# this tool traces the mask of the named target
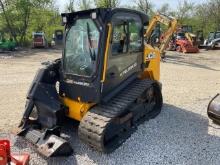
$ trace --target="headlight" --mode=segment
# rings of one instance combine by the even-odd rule
[[[67,23],[67,17],[65,16],[63,17],[62,18],[62,23],[65,24]]]
[[[97,17],[96,11],[95,13],[94,11],[91,15],[92,19],[96,19]]]

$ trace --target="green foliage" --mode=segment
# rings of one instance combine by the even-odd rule
[[[2,37],[7,38],[12,37],[20,45],[24,45],[31,42],[32,38],[32,32],[40,31],[45,32],[48,40],[52,39],[52,35],[56,29],[64,29],[60,24],[60,19],[61,21],[59,10],[54,7],[55,0],[0,0],[0,32]],[[210,31],[220,30],[220,0],[208,0],[200,4],[196,4],[192,3],[188,0],[182,0],[184,1],[179,1],[179,3],[175,10],[174,10],[169,6],[168,1],[157,10],[158,11],[164,14],[178,18],[179,24],[192,25],[194,33],[198,30],[202,30],[206,36]],[[68,0],[66,4],[66,12],[73,12],[77,10],[86,10],[90,8],[97,7],[124,7],[141,11],[148,14],[152,18],[156,12],[154,6],[153,1],[149,0],[132,0],[132,3],[128,3],[124,6],[120,5],[120,0]],[[163,25],[161,28],[164,29]]]
[[[180,25],[191,25],[193,28],[193,32],[195,33],[200,30],[202,30],[203,31],[205,36],[207,37],[208,33],[211,31],[215,31],[220,30],[220,0],[208,0],[205,2],[198,4],[193,3],[189,0],[182,0],[184,1],[179,1],[179,3],[175,10],[171,10],[171,9],[168,3],[166,3],[159,9],[157,11],[170,16],[177,18]],[[150,18],[155,14],[154,10],[152,6],[151,5],[149,11]],[[136,0],[136,2],[142,1],[144,2],[148,0]],[[135,6],[139,6],[138,2]],[[164,29],[163,25],[161,29]]]
[[[19,45],[23,46],[31,42],[32,38],[32,32],[38,31],[42,31],[45,32],[48,38],[52,38],[52,35],[55,29],[59,29],[63,27],[60,26],[60,18],[58,10],[54,8],[53,4],[53,0],[0,0],[0,32],[2,32],[4,36],[8,37],[6,38],[12,37]]]
[[[176,13],[176,16],[181,24],[185,24],[192,25],[194,33],[199,30],[201,30],[203,31],[205,36],[207,36],[210,31],[213,31],[220,30],[220,0],[208,0],[208,1],[198,5],[193,4],[186,1],[187,2],[182,3]]]
[[[90,0],[80,0],[79,6],[80,10],[87,10],[91,8],[92,1]]]
[[[35,9],[33,10],[33,14],[31,17],[30,25],[31,25],[28,32],[29,40],[32,36],[32,32],[43,32],[46,34],[46,38],[50,41],[55,30],[58,29],[63,29],[63,27],[61,25],[61,20],[60,15],[58,11],[55,11],[47,9],[45,10]],[[40,15],[37,13],[41,13]]]
[[[119,6],[119,1],[117,0],[94,0],[96,7],[101,7],[105,8],[103,7],[110,8],[114,8]]]
[[[70,13],[75,11],[75,6],[74,2],[76,1],[73,0],[69,0],[66,4],[65,8],[66,12],[70,12]]]
[[[194,3],[192,3],[186,0],[182,1],[179,1],[179,3],[177,9],[175,13],[176,18],[177,18],[179,23],[181,24],[185,24],[185,22],[187,22],[191,17],[192,19],[194,8],[195,8]]]
[[[139,10],[147,14],[152,14],[152,12],[153,4],[148,0],[134,0],[135,3],[137,7],[137,10]]]

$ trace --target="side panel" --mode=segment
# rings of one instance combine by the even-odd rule
[[[104,84],[103,92],[104,96],[108,94],[113,90],[118,87],[118,86],[132,75],[141,71],[141,66],[143,62],[143,36],[142,31],[143,25],[139,16],[132,13],[125,13],[120,12],[113,15],[112,18],[112,34],[110,47],[108,55],[108,59],[106,75],[106,80]]]
[[[146,78],[150,78],[150,79],[159,81],[160,79],[160,53],[159,49],[156,49],[154,48],[150,45],[146,44],[145,46],[144,53],[145,68],[144,72],[140,74],[140,78],[144,79]]]
[[[86,113],[94,104],[92,103],[85,103],[77,101],[75,101],[66,97],[62,98],[63,103],[69,108],[69,110],[67,116],[78,121],[81,121],[82,118]]]

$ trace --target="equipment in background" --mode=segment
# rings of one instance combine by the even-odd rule
[[[213,120],[215,123],[220,124],[220,94],[218,93],[210,102],[208,106],[207,113],[209,118]]]
[[[44,32],[33,32],[32,35],[33,40],[32,43],[32,48],[47,48],[48,46],[48,45],[45,34]]]
[[[157,27],[158,23],[168,26],[168,29],[164,32],[162,36],[159,37],[160,41],[158,48],[159,48],[162,59],[165,58],[165,50],[167,47],[174,32],[176,31],[177,21],[175,18],[159,13],[157,13],[150,22],[145,37],[149,38],[147,42],[152,44],[152,35],[155,30],[153,30]]]
[[[215,49],[216,47],[220,47],[220,31],[215,31],[217,32],[210,32],[207,39],[204,41],[204,46],[208,49]]]
[[[0,31],[0,43],[1,43],[3,38],[4,38],[2,33]]]
[[[29,154],[25,153],[13,153],[11,154],[10,148],[10,144],[9,140],[0,140],[0,165],[8,165],[6,164],[15,165],[28,165],[29,163],[29,156],[30,158]]]
[[[63,30],[55,30],[54,35],[55,40],[54,38],[55,42],[55,44],[58,45],[63,45],[63,39],[64,37]]]
[[[53,35],[52,38],[51,42],[47,45],[50,45],[48,46],[52,48],[56,47],[57,48],[63,46],[63,39],[64,35],[63,34],[63,30],[55,30]]]
[[[186,33],[178,32],[176,36],[176,51],[182,52],[185,53],[198,53],[199,51],[199,50],[198,46],[193,45],[193,42],[195,41],[191,40],[187,39],[191,37],[188,36],[188,37],[185,36],[189,34]]]
[[[199,48],[198,47],[196,35],[192,33],[192,26],[188,25],[182,25],[180,29],[177,31],[176,38],[176,51],[182,52],[185,53],[197,53],[199,52]]]
[[[199,44],[198,40],[197,35],[193,34],[192,31],[192,26],[186,25],[184,25],[179,28],[178,27],[175,34],[173,34],[172,38],[169,43],[168,46],[167,50],[177,51],[185,53],[195,53],[199,52]],[[198,33],[199,36],[199,34],[201,35],[201,33]],[[202,39],[201,37],[199,38]]]
[[[179,30],[180,31],[184,33],[193,33],[193,29],[191,25],[180,25]]]
[[[37,146],[38,151],[45,156],[53,156],[68,155],[72,154],[72,148],[67,139],[62,139],[61,128],[65,127],[65,122],[68,117],[79,122],[78,134],[81,141],[87,144],[94,149],[103,152],[112,152],[122,144],[137,128],[137,126],[147,120],[155,118],[161,111],[163,102],[162,98],[160,78],[160,51],[145,42],[147,39],[144,34],[145,28],[150,23],[147,15],[141,12],[135,10],[118,8],[98,8],[78,12],[61,14],[66,33],[64,49],[62,58],[51,62],[44,63],[44,67],[40,68],[34,79],[27,96],[27,100],[23,117],[20,124],[21,132],[18,134]]]
[[[196,30],[196,41],[199,48],[203,48],[204,42],[204,34],[202,30],[198,30],[197,32]]]
[[[14,51],[16,48],[16,42],[11,38],[8,40],[7,40],[3,38],[2,39],[1,41],[0,39],[0,51]]]

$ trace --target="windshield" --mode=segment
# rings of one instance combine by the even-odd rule
[[[177,33],[177,39],[185,39],[185,33]]]
[[[96,69],[96,64],[98,52],[99,38],[100,33],[99,32],[93,20],[91,19],[78,19],[75,23],[69,30],[66,37],[66,41],[64,59],[64,69],[66,73],[77,75],[90,77],[91,76],[95,73]]]
[[[214,33],[209,33],[208,40],[213,40],[214,38]]]

